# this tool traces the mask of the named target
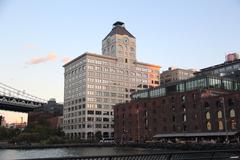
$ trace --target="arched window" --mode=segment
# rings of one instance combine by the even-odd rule
[[[207,112],[206,114],[206,118],[208,121],[211,117],[210,116],[210,112]]]
[[[130,50],[134,52],[135,51],[134,47],[131,47]]]
[[[116,47],[114,46],[116,45],[112,45],[111,47],[111,51],[115,52]]]
[[[181,101],[184,102],[186,101],[186,98],[184,94],[182,97],[181,95]]]
[[[123,46],[121,45],[119,45],[118,48],[119,51],[123,51]]]
[[[222,121],[218,121],[218,126],[219,130],[223,130],[224,126],[223,128],[223,122]]]
[[[230,117],[233,118],[236,116],[235,111],[236,110],[232,109],[230,111]]]
[[[207,122],[207,130],[211,130],[211,123],[209,122]]]
[[[128,51],[128,46],[125,46],[125,51]]]
[[[183,114],[183,121],[186,122],[187,120],[186,114]]]
[[[218,111],[217,114],[217,116],[220,120],[222,117],[222,111]]]

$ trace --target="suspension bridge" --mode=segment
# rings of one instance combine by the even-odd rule
[[[28,93],[24,90],[22,91],[20,90],[0,82],[0,110],[5,110],[12,111],[23,112],[27,113],[31,111],[33,111],[33,109],[41,106],[47,102],[47,100],[37,97]]]

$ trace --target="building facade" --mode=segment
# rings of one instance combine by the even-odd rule
[[[161,85],[166,85],[166,84],[179,81],[191,78],[195,76],[194,73],[197,72],[192,69],[185,69],[170,67],[167,71],[163,71],[161,74]]]
[[[46,103],[41,106],[36,108],[31,112],[28,113],[28,124],[30,125],[38,122],[44,120],[48,121],[51,127],[56,129],[58,128],[62,128],[63,118],[63,104],[56,103],[56,100],[53,98]]]
[[[63,128],[65,133],[72,138],[79,137],[77,138],[88,139],[93,138],[95,133],[99,131],[102,133],[103,137],[114,137],[114,123],[113,106],[118,103],[129,102],[131,93],[146,88],[152,88],[159,86],[160,80],[159,71],[161,66],[138,62],[136,58],[136,40],[134,36],[126,30],[123,22],[115,22],[111,31],[102,41],[102,54],[85,53],[76,58],[64,65],[65,72],[64,87],[64,113]]]
[[[39,112],[48,113],[54,116],[62,116],[63,114],[63,104],[57,103],[55,102],[57,101],[53,98],[51,99],[46,103],[42,105],[41,106],[34,109],[34,112]]]
[[[240,130],[240,82],[213,77],[196,77],[165,87],[160,87],[137,92],[132,95],[133,100],[128,103],[123,104],[119,104],[114,107],[115,131],[115,138],[116,142],[121,143],[128,141],[138,141],[142,142],[148,140],[152,140],[153,137],[157,135],[166,135],[170,136],[174,134],[185,133],[195,133],[195,136],[200,135],[203,133],[207,135],[219,135],[219,132],[230,135]]]

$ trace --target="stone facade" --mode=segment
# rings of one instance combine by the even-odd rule
[[[194,75],[195,71],[191,69],[186,69],[176,68],[170,67],[167,71],[163,71],[161,74],[161,85],[166,85],[166,84],[175,82],[187,79],[194,77]]]
[[[74,138],[78,137],[83,139],[92,138],[96,132],[101,131],[104,138],[105,137],[114,137],[114,123],[113,106],[118,103],[122,103],[130,101],[130,95],[132,92],[146,88],[153,88],[159,85],[160,78],[159,75],[160,66],[138,62],[136,59],[136,38],[128,32],[122,22],[116,22],[113,26],[112,31],[102,40],[102,55],[91,53],[85,53],[74,59],[70,62],[64,65],[65,72],[64,87],[64,114],[63,127],[64,131],[69,137]]]

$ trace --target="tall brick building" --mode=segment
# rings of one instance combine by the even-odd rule
[[[240,130],[240,119],[239,115],[240,111],[240,100],[239,83],[231,80],[222,79],[214,77],[197,77],[164,87],[160,87],[139,92],[132,95],[133,100],[131,102],[117,105],[114,108],[115,128],[115,141],[120,142],[132,140],[137,141],[142,141],[151,140],[154,136],[169,135],[184,133],[190,133],[210,135],[216,136],[220,134],[224,136],[234,134]],[[227,125],[225,126],[225,121]]]

